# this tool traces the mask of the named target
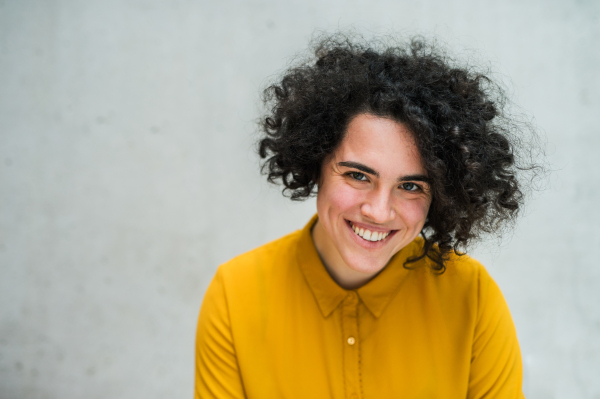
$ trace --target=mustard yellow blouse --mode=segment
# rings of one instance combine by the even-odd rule
[[[399,398],[522,398],[522,369],[520,352],[512,319],[501,292],[483,267],[476,261],[466,256],[452,258],[443,275],[435,275],[424,263],[411,271],[402,266],[406,258],[418,252],[422,241],[417,239],[398,253],[378,276],[358,290],[344,290],[333,281],[320,261],[310,234],[316,216],[305,228],[233,259],[220,267],[207,291],[201,308],[197,333],[195,398],[244,398],[259,399],[282,398],[371,398],[376,399]]]

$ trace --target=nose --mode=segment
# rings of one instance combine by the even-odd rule
[[[371,191],[365,201],[361,206],[361,211],[363,215],[375,223],[382,224],[392,220],[395,216],[395,212],[392,205],[391,193],[387,192],[383,189]]]

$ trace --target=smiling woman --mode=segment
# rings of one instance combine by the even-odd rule
[[[266,89],[264,101],[272,110],[264,118],[259,150],[269,182],[281,181],[293,200],[302,199],[317,193],[317,213],[303,229],[240,256],[222,265],[208,288],[199,317],[196,353],[196,398],[521,398],[522,365],[514,326],[502,294],[483,266],[458,250],[483,233],[496,231],[502,224],[513,220],[523,199],[518,173],[535,167],[516,164],[515,154],[523,148],[512,137],[524,137],[529,131],[503,114],[504,97],[501,90],[483,75],[456,63],[418,38],[403,46],[383,46],[373,43],[357,44],[340,35],[320,40],[315,47],[315,58],[288,70],[280,81]]]
[[[403,125],[392,120],[368,114],[359,114],[350,121],[344,138],[339,146],[322,166],[317,199],[317,212],[319,217],[313,229],[313,237],[317,251],[330,275],[341,287],[349,289],[360,287],[382,270],[396,253],[415,239],[424,226],[431,201],[430,191],[427,184],[427,173],[423,166],[416,146],[409,132]]]

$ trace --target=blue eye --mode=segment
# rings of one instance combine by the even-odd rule
[[[365,174],[364,174],[360,172],[350,172],[349,175],[355,180],[362,181],[366,181],[368,180]]]
[[[420,187],[414,183],[408,182],[407,183],[403,183],[399,186],[403,189],[407,191],[416,191],[420,189]]]

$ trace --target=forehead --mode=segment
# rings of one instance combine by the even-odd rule
[[[382,174],[402,175],[415,174],[425,174],[420,154],[410,131],[404,124],[388,119],[369,114],[359,114],[350,121],[345,135],[340,145],[333,154],[336,162],[348,161],[359,162],[374,169]]]

